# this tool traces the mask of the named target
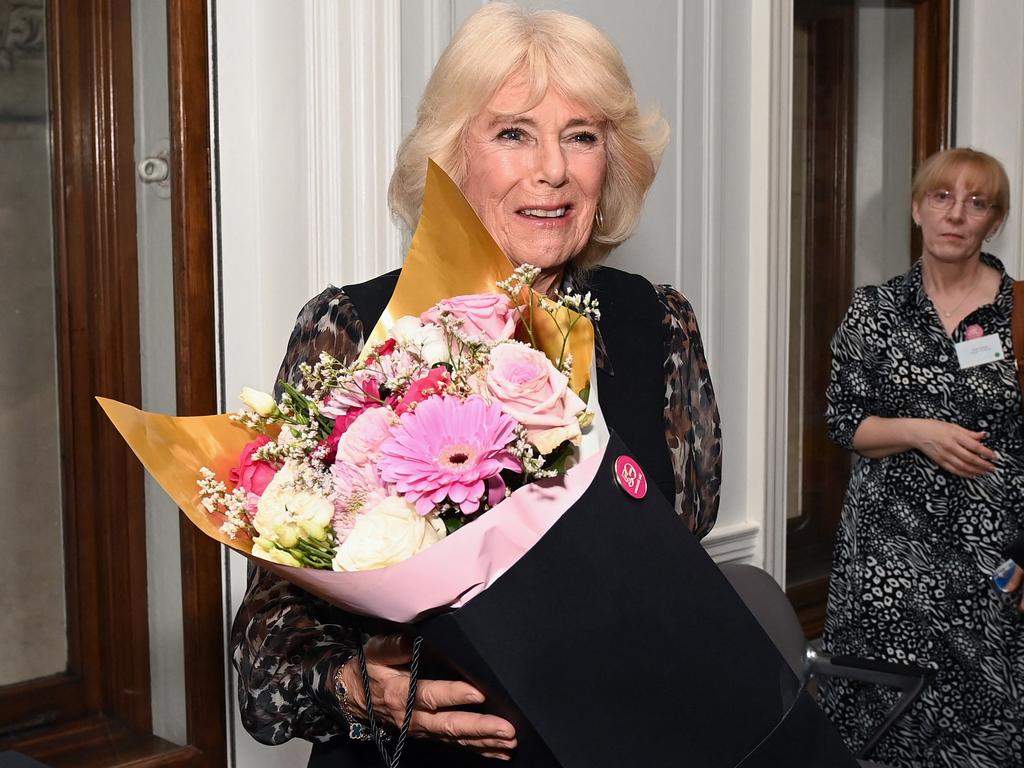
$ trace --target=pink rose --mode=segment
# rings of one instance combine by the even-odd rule
[[[430,369],[426,376],[412,383],[404,396],[395,406],[395,412],[400,415],[413,408],[418,403],[429,397],[443,393],[450,381],[447,369],[441,365]]]
[[[380,457],[379,448],[389,438],[391,428],[399,423],[399,419],[391,409],[382,407],[366,409],[356,418],[340,438],[337,445],[336,463],[345,462],[359,466],[375,461]]]
[[[454,297],[450,299],[443,300],[421,315],[421,322],[436,323],[441,312],[446,311],[462,321],[462,330],[468,336],[482,336],[492,341],[499,341],[509,339],[514,335],[518,319],[518,311],[514,309],[508,297],[501,294],[474,294]]]
[[[486,382],[489,395],[500,404],[503,410],[526,428],[531,443],[543,454],[549,453],[566,439],[578,444],[581,436],[577,415],[585,410],[585,404],[569,387],[568,378],[556,369],[544,354],[524,344],[518,343],[504,343],[492,348]]]
[[[270,442],[270,437],[262,435],[245,446],[241,455],[239,465],[231,470],[229,476],[235,486],[245,488],[249,493],[260,496],[276,474],[277,468],[269,462],[262,460],[253,461],[252,456],[254,451]]]

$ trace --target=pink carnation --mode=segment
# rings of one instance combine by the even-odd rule
[[[398,424],[398,418],[389,408],[378,407],[365,410],[355,419],[340,438],[337,445],[336,462],[341,463],[345,462],[359,466],[378,460],[381,445],[390,437],[391,429]]]
[[[425,515],[446,498],[459,506],[463,514],[472,514],[478,510],[489,481],[496,484],[503,469],[521,471],[521,464],[506,448],[515,438],[515,421],[501,411],[498,405],[489,405],[477,396],[464,400],[447,396],[429,398],[401,416],[401,424],[393,430],[393,437],[382,445],[378,467],[383,481],[394,484],[407,500],[415,504],[418,512]]]
[[[380,396],[381,378],[376,372],[369,370],[360,370],[353,376],[353,386],[333,390],[327,398],[320,406],[321,413],[327,417],[337,419],[353,412],[357,414],[368,407],[379,404]]]
[[[491,351],[486,383],[490,396],[501,405],[502,409],[525,427],[530,440],[542,454],[547,454],[565,440],[578,443],[581,433],[577,417],[586,407],[582,400],[571,390],[567,377],[556,369],[544,354],[519,342],[496,345]]]
[[[449,311],[453,317],[462,320],[462,331],[468,336],[481,336],[492,341],[507,340],[514,335],[518,319],[518,311],[514,309],[508,297],[501,294],[474,294],[455,297],[443,300],[421,315],[421,321],[436,323],[442,311]]]
[[[337,462],[331,468],[335,493],[335,514],[333,520],[333,526],[339,541],[343,541],[345,537],[354,525],[356,515],[367,506],[372,506],[384,499],[389,494],[382,482],[375,466],[371,463],[360,465]]]

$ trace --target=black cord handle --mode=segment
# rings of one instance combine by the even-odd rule
[[[366,704],[368,721],[373,739],[387,768],[398,768],[413,716],[418,677],[418,670],[422,640],[422,636],[417,636],[413,642],[412,657],[410,665],[410,683],[404,719],[397,738],[393,753],[389,754],[387,743],[390,739],[383,729],[377,725],[371,698],[370,679],[368,673],[364,650],[361,643],[358,648],[358,654]]]

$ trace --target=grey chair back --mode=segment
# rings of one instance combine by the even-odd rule
[[[798,618],[787,597],[779,585],[766,571],[747,563],[722,563],[719,568],[777,647],[802,683],[806,683],[808,675],[807,656],[807,642]]]

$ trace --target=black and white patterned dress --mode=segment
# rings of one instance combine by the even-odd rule
[[[920,261],[907,273],[879,286],[860,288],[832,343],[833,357],[826,416],[832,439],[850,449],[858,425],[868,416],[939,419],[991,434],[985,443],[999,454],[994,474],[965,480],[943,470],[915,449],[881,459],[858,458],[851,477],[836,541],[824,640],[826,652],[925,665],[938,670],[936,682],[881,742],[872,758],[893,766],[970,766],[980,768],[1024,766],[1024,622],[1012,598],[996,591],[989,576],[1002,560],[1001,551],[1024,527],[1024,451],[1020,394],[1013,363],[1011,339],[1012,282],[998,260],[983,253],[983,261],[1004,274],[996,300],[974,311],[948,336],[923,287]],[[860,746],[896,697],[896,691],[832,680],[823,691],[822,703],[851,745]],[[1001,339],[1005,360],[960,370],[954,346],[974,323]]]

